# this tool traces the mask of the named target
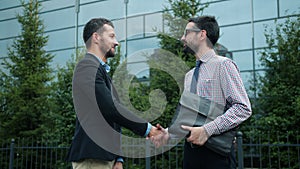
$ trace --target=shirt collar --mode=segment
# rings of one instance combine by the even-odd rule
[[[101,59],[93,54],[88,52],[90,54],[99,60],[100,64],[104,67],[107,73],[110,71],[110,66],[107,64]]]
[[[207,51],[200,59],[202,62],[206,62],[216,55],[215,51],[212,49],[211,49]]]

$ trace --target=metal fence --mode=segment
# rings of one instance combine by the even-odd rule
[[[37,141],[33,139],[29,140],[25,139],[16,140],[12,139],[11,141],[3,142],[0,148],[0,169],[70,169],[72,168],[70,163],[65,162],[65,158],[69,147],[61,145],[59,142],[51,142],[48,140]],[[288,134],[286,137],[286,142],[280,141],[276,144],[271,144],[264,141],[270,137],[270,133],[265,134],[257,138],[247,137],[247,140],[243,142],[242,134],[240,133],[237,137],[237,146],[236,150],[237,160],[237,168],[241,169],[246,168],[277,168],[295,168],[300,169],[300,154],[299,135],[294,136],[292,137],[297,138],[295,143],[291,143]],[[131,158],[125,159],[124,168],[133,169],[182,169],[183,148],[183,144],[181,143],[164,153],[156,156],[145,158]]]

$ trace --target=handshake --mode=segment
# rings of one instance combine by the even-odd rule
[[[189,132],[188,136],[186,139],[186,141],[191,143],[197,145],[201,146],[205,144],[209,137],[208,133],[206,131],[203,126],[199,127],[193,127],[182,125],[180,127],[188,132]],[[163,128],[160,124],[157,124],[156,127],[152,126],[151,130],[147,137],[148,140],[149,138],[152,142],[157,148],[166,144],[170,138],[170,134],[168,130],[168,129]]]
[[[168,141],[170,137],[170,135],[168,131],[169,130],[164,128],[159,124],[157,124],[155,128],[155,126],[152,126],[152,127],[149,134],[148,133],[147,139],[150,139],[151,141],[157,148],[166,144]]]

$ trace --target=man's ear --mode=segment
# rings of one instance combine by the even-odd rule
[[[203,37],[204,35],[207,36],[207,31],[205,30],[201,30],[202,32]]]
[[[99,33],[98,35],[95,31],[95,34],[94,32],[92,38],[94,38],[94,42],[98,43],[98,41],[99,41],[101,37],[99,35]]]

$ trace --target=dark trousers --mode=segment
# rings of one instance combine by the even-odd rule
[[[229,169],[231,168],[230,155],[226,156],[223,156],[216,153],[212,151],[204,146],[200,146],[193,148],[191,147],[190,143],[186,141],[185,143],[184,150],[183,169]]]

